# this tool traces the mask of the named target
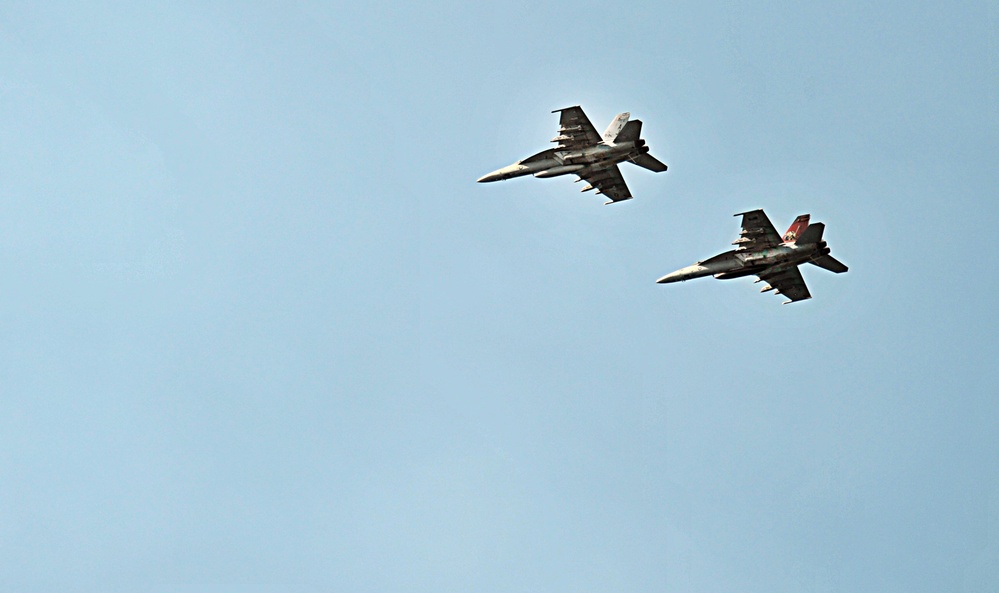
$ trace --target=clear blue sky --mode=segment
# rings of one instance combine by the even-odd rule
[[[22,592],[610,592],[995,591],[999,585],[999,263],[999,7],[988,1],[929,3],[625,3],[553,1],[498,5],[326,3],[14,3],[0,7],[0,589]],[[640,119],[653,154],[671,166],[664,175],[623,167],[635,200],[609,206],[564,178],[475,184],[477,177],[549,146],[558,122],[551,110],[577,103],[600,129],[619,111]],[[850,273],[803,270],[814,299],[786,307],[746,279],[655,285],[656,277],[728,248],[739,229],[733,214],[762,206],[781,231],[801,212],[827,224],[825,237]]]

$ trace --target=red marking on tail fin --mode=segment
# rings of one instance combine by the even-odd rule
[[[790,227],[788,229],[783,236],[783,241],[787,243],[795,242],[808,227],[810,216],[808,213],[797,217]]]

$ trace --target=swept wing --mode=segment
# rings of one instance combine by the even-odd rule
[[[782,243],[783,239],[777,232],[775,228],[763,211],[759,209],[738,214],[734,216],[743,216],[742,220],[740,236],[733,244],[738,246],[738,249],[756,249],[770,247]]]
[[[610,203],[631,199],[632,196],[617,165],[596,169],[586,168],[575,173],[582,179],[590,184],[581,191],[588,191],[596,188],[597,193],[605,195],[610,199]]]
[[[601,142],[601,137],[583,111],[578,105],[554,111],[552,113],[560,113],[560,124],[559,135],[551,141],[560,143],[558,150],[577,150],[595,146]]]
[[[760,279],[767,282],[776,292],[790,298],[783,304],[812,298],[802,276],[797,266],[792,266],[789,268],[774,270],[774,268],[764,270],[758,274]]]

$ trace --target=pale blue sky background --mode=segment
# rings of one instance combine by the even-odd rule
[[[23,592],[600,592],[996,591],[999,586],[999,357],[996,244],[999,225],[999,7],[988,1],[847,3],[808,9],[795,3],[553,2],[495,4],[231,3],[19,3],[0,6],[0,589]],[[665,175],[623,167],[635,200],[609,207],[565,178],[476,185],[478,176],[548,147],[558,124],[553,109],[580,103],[600,130],[619,111],[641,119],[652,154],[671,165]],[[803,270],[814,300],[785,307],[748,279],[656,286],[656,277],[728,248],[739,229],[734,213],[761,206],[781,231],[801,212],[827,224],[826,239],[850,273]]]

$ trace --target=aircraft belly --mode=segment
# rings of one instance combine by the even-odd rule
[[[730,253],[726,253],[709,259],[699,263],[710,275],[717,276],[729,273],[734,270],[738,270],[742,265],[740,261]]]
[[[813,249],[791,248],[784,246],[780,246],[772,248],[764,249],[759,251],[744,253],[737,253],[736,257],[742,262],[744,266],[751,267],[755,269],[763,269],[774,266],[783,265],[796,265],[805,261],[810,258],[814,251]]]
[[[743,268],[727,271],[713,275],[717,279],[734,279],[754,275],[766,268],[764,267],[743,267]]]
[[[599,167],[601,165],[610,166],[622,161],[626,158],[630,151],[626,150],[622,150],[615,147],[600,146],[580,151],[563,153],[559,155],[563,163],[568,164],[588,164],[595,167]]]
[[[584,168],[584,165],[578,164],[574,164],[572,165],[564,165],[556,166],[534,173],[534,176],[538,178],[548,178],[575,173]]]
[[[562,163],[556,159],[545,159],[523,164],[522,167],[525,167],[525,174],[533,174],[538,172],[552,169],[563,165]]]
[[[791,267],[795,267],[805,260],[798,257],[791,257],[787,255],[758,258],[752,258],[741,261],[741,265],[737,268],[714,276],[718,279],[731,279],[744,277],[754,275],[758,275],[765,270],[784,269]]]

